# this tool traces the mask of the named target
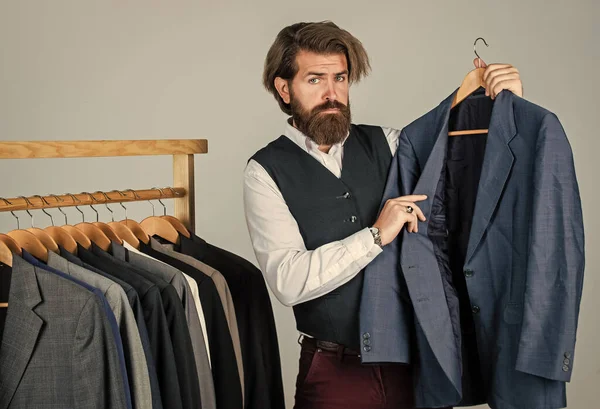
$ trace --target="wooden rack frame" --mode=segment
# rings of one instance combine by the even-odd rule
[[[20,198],[10,198],[6,201],[0,200],[0,212],[30,209],[36,209],[137,201],[173,198],[175,215],[191,232],[195,232],[195,205],[194,154],[208,153],[208,143],[206,139],[192,140],[173,139],[167,140],[78,141],[0,142],[0,159],[70,158],[132,156],[173,155],[173,188],[152,189],[130,191],[95,192],[90,194],[60,195],[45,195],[43,200],[38,196],[28,197],[27,200]]]

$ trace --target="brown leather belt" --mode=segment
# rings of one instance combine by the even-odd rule
[[[360,356],[360,354],[356,351],[339,344],[333,342],[316,340],[316,339],[304,336],[302,336],[301,346],[335,353],[339,355],[343,355]]]

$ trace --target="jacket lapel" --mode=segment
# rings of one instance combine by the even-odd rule
[[[13,268],[7,315],[2,343],[0,347],[0,399],[0,409],[6,409],[9,405],[20,382],[34,350],[43,321],[33,310],[42,300],[38,286],[35,268],[14,254],[13,259]]]
[[[437,360],[459,395],[462,389],[461,378],[460,352],[453,338],[453,329],[439,268],[433,245],[428,236],[428,229],[431,213],[431,209],[445,157],[448,138],[447,126],[453,94],[438,106],[437,123],[435,129],[437,137],[433,135],[435,142],[427,158],[418,158],[426,164],[413,190],[415,178],[414,171],[400,169],[400,174],[403,193],[424,194],[428,196],[427,200],[418,203],[427,218],[426,222],[419,222],[419,233],[408,233],[403,230],[402,249],[400,255],[402,269],[412,301],[418,324],[424,333]],[[423,135],[423,139],[414,141],[413,144],[432,143],[431,135]]]
[[[482,238],[495,210],[513,165],[514,157],[509,144],[516,134],[516,127],[514,122],[513,101],[514,95],[507,91],[503,91],[498,96],[494,104],[485,151],[483,164],[479,183],[474,213],[465,263],[469,262]]]

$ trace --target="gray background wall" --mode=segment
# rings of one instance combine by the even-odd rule
[[[372,58],[373,74],[351,91],[354,121],[401,128],[430,109],[456,89],[472,65],[472,43],[477,36],[484,36],[491,48],[479,47],[484,60],[510,62],[521,70],[526,97],[558,114],[572,143],[582,195],[587,237],[587,267],[573,380],[568,389],[570,408],[583,409],[597,407],[596,393],[600,378],[600,358],[596,347],[600,329],[597,312],[600,307],[598,268],[599,221],[597,184],[599,140],[597,120],[600,113],[598,69],[600,61],[600,4],[594,0],[544,1],[365,1],[184,1],[0,0],[0,140],[208,138],[210,155],[196,157],[198,231],[205,239],[255,261],[246,229],[242,201],[242,173],[248,156],[281,133],[285,118],[270,95],[261,88],[262,60],[279,29],[298,21],[332,20],[362,40]],[[7,196],[135,188],[171,185],[170,158],[0,161],[0,196]],[[297,336],[291,311],[274,301],[288,403],[291,409],[298,354]],[[151,206],[144,203],[129,205],[129,217],[142,218],[151,214]],[[0,231],[5,232],[16,227],[11,214],[0,214]],[[35,223],[42,227],[49,224],[47,217],[38,212]],[[80,221],[77,211],[66,209],[72,222]],[[100,207],[101,216],[107,221],[108,213]],[[89,219],[94,215],[89,209],[84,209]]]

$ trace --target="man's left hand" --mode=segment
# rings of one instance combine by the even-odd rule
[[[520,97],[523,97],[523,87],[518,69],[509,64],[494,64],[488,65],[477,57],[474,61],[475,67],[487,68],[486,69],[483,76],[483,80],[485,84],[486,95],[491,97],[493,100],[503,90],[508,90]]]

